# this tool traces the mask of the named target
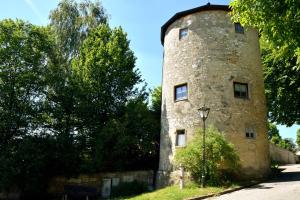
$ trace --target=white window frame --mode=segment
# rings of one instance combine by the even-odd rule
[[[178,85],[177,84],[174,88],[174,100],[176,101],[180,101],[188,99],[188,84],[186,83]],[[179,94],[183,94],[184,92],[177,93],[177,89],[184,88],[184,87],[186,88],[185,93],[185,95],[183,96],[177,95]]]
[[[179,129],[177,130],[176,130],[175,145],[177,147],[185,147],[186,145],[186,141],[187,143],[186,138],[186,130],[184,129]],[[180,138],[184,140],[181,140],[181,143],[180,140],[179,142]],[[178,136],[180,135],[181,137]]]

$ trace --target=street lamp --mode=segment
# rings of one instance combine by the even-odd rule
[[[206,163],[205,156],[205,121],[207,118],[209,114],[210,110],[210,108],[209,108],[204,105],[204,106],[198,109],[199,114],[201,118],[203,121],[203,134],[202,151],[202,158],[201,181],[201,187],[204,187],[205,185],[205,161]]]

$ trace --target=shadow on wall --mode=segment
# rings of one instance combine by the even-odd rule
[[[173,155],[172,148],[172,141],[169,134],[169,121],[167,117],[167,113],[166,102],[165,99],[162,105],[161,124],[160,145],[160,150],[159,169],[156,176],[156,188],[161,188],[165,186],[169,185],[170,172],[172,171],[172,167],[171,163],[169,159],[170,155]]]

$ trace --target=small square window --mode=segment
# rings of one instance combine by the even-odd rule
[[[253,132],[246,132],[246,138],[250,139],[254,139],[255,137],[255,133]]]
[[[235,26],[235,32],[238,33],[244,34],[244,28],[240,23],[236,23],[234,24]]]
[[[184,85],[175,86],[175,93],[174,98],[175,96],[175,101],[177,101],[187,99],[187,95],[188,93],[187,88],[187,84],[182,84]]]
[[[246,137],[249,138],[250,137],[250,133],[248,132],[246,132]]]
[[[181,147],[186,146],[186,137],[185,130],[177,130],[176,133],[176,146]]]
[[[247,99],[249,98],[248,93],[248,84],[244,83],[240,83],[234,82],[234,95],[236,98],[240,98]]]
[[[180,29],[179,34],[179,38],[180,40],[188,36],[188,28],[182,28],[184,29]]]
[[[246,138],[251,139],[255,139],[256,135],[254,130],[251,128],[247,128],[245,132],[245,134]]]

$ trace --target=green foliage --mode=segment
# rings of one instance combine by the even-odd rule
[[[204,196],[210,194],[216,194],[221,192],[225,190],[227,188],[217,187],[211,187],[199,188],[198,184],[189,183],[181,190],[178,185],[169,186],[162,189],[157,190],[130,198],[127,199],[130,200],[179,200],[191,198],[192,198],[196,196]]]
[[[121,28],[110,29],[107,24],[103,24],[94,29],[92,29],[80,48],[78,58],[74,59],[72,63],[72,67],[73,75],[71,80],[77,92],[74,96],[76,100],[76,109],[75,113],[78,120],[78,132],[87,138],[86,149],[90,150],[83,155],[88,157],[88,159],[93,160],[91,170],[103,170],[116,169],[120,170],[128,167],[128,163],[139,156],[144,157],[137,154],[137,145],[141,145],[139,141],[150,141],[148,140],[142,140],[142,137],[146,138],[148,134],[152,135],[151,130],[153,125],[149,122],[145,128],[143,122],[148,119],[149,111],[146,105],[141,102],[142,106],[138,103],[133,106],[129,101],[130,97],[134,99],[138,92],[133,86],[141,82],[140,76],[138,72],[135,68],[135,57],[129,46],[129,42],[126,37],[126,35]],[[142,144],[146,152],[147,150],[146,142]],[[137,112],[130,117],[131,112]],[[141,124],[136,124],[138,118]],[[135,127],[127,127],[133,124]],[[124,155],[126,151],[128,156]],[[117,159],[121,157],[125,159]],[[138,117],[141,116],[146,118]]]
[[[48,181],[55,176],[62,176],[71,177],[80,173],[85,173],[116,170],[157,169],[159,143],[160,121],[156,113],[159,111],[150,109],[147,103],[148,94],[144,87],[140,92],[135,86],[142,82],[139,72],[135,67],[135,57],[130,48],[126,33],[120,28],[111,29],[107,23],[107,16],[100,2],[93,3],[89,1],[80,3],[70,0],[62,0],[50,16],[50,26],[46,28],[37,26],[18,20],[0,20],[0,171],[0,191],[8,191],[12,189],[20,190],[24,198],[33,199],[45,199]]]
[[[49,36],[49,32],[47,28],[32,25],[21,20],[12,20],[9,19],[0,21],[0,120],[0,161],[1,165],[0,170],[0,191],[18,188],[25,194],[33,192],[37,194],[45,192],[50,168],[52,159],[49,159],[48,138],[42,138],[44,124],[43,111],[43,105],[45,98],[45,93],[47,86],[46,78],[47,65],[52,63],[51,56],[53,53],[53,42]]]
[[[127,183],[121,183],[117,186],[113,187],[112,186],[111,197],[123,197],[137,195],[148,191],[148,188],[146,183],[135,181]]]
[[[294,143],[292,138],[286,138],[282,140],[281,140],[279,144],[280,147],[288,150],[292,152],[295,152],[296,151],[296,147],[295,143]]]
[[[50,25],[51,29],[54,33],[58,49],[61,53],[65,61],[70,61],[77,56],[79,48],[91,29],[96,27],[100,24],[107,23],[108,18],[106,13],[99,0],[94,3],[89,0],[86,0],[80,3],[73,0],[61,0],[59,3],[57,8],[51,11],[49,18],[50,18]]]
[[[228,143],[225,139],[224,135],[216,130],[216,129],[210,126],[206,133],[206,161],[205,166],[206,180],[209,185],[215,185],[222,184],[226,181],[230,180],[237,173],[239,169],[239,158],[232,144]],[[185,148],[176,150],[175,159],[175,164],[178,166],[182,165],[191,175],[194,180],[200,183],[201,179],[202,153],[202,132],[197,130],[193,139],[189,142]]]
[[[154,89],[151,94],[151,109],[160,120],[161,114],[162,97],[162,88],[163,87],[159,86],[155,88]]]
[[[263,0],[258,0],[254,1],[250,0],[234,0],[229,4],[233,9],[232,15],[233,20],[241,22],[242,24],[258,28],[261,35],[262,59],[264,67],[265,85],[269,111],[269,117],[271,121],[291,126],[295,123],[300,123],[300,108],[299,104],[300,94],[300,79],[298,75],[300,72],[300,35],[298,34],[300,31],[300,1],[296,0],[277,1]]]
[[[279,168],[279,164],[276,162],[272,161],[271,164],[271,172],[270,176],[273,178],[279,175],[282,170],[282,169]]]
[[[268,125],[268,130],[267,135],[268,133],[268,138],[270,141],[272,143],[279,146],[280,142],[281,144],[282,139],[279,133],[279,131],[276,126],[275,124],[269,122]]]
[[[16,188],[22,192],[22,196],[31,196],[38,199],[38,197],[44,197],[47,190],[48,182],[53,175],[57,173],[57,169],[61,166],[59,160],[55,157],[60,153],[56,147],[56,140],[50,136],[43,135],[39,136],[26,136],[21,139],[16,139],[8,146],[4,149],[2,149],[0,157],[1,166],[0,169],[0,190],[8,191],[13,188],[13,189],[17,189]]]
[[[270,142],[274,144],[279,146],[279,144],[280,144],[282,140],[281,136],[273,136],[270,140]]]
[[[104,24],[99,26],[91,31],[80,49],[78,59],[73,60],[74,81],[76,81],[76,86],[80,92],[78,109],[81,112],[79,117],[83,117],[83,121],[85,125],[89,125],[92,121],[91,127],[95,127],[95,123],[99,117],[105,120],[105,118],[112,116],[122,108],[129,98],[135,94],[134,86],[141,82],[140,76],[137,70],[135,70],[135,61],[136,59],[129,47],[129,42],[126,37],[126,35],[121,28],[110,29],[108,25]]]
[[[268,139],[270,140],[274,137],[280,137],[281,139],[279,132],[279,131],[275,124],[271,123],[268,123],[268,130],[267,135],[268,133]]]
[[[48,31],[44,28],[32,25],[19,20],[14,21],[9,19],[0,21],[0,96],[0,131],[1,137],[0,144],[6,144],[15,137],[21,137],[34,129],[38,126],[39,116],[37,116],[41,107],[42,101],[44,97],[43,92],[45,89],[45,81],[44,83],[46,63],[51,61],[48,58],[51,48],[51,42],[47,35]]]
[[[298,150],[300,147],[300,129],[297,130],[296,141],[297,146],[298,144]]]
[[[279,131],[276,126],[275,124],[269,123],[268,126],[268,138],[270,141],[272,143],[280,147],[288,150],[294,152],[296,151],[296,146],[292,139],[290,138],[284,138],[283,140],[279,133]]]
[[[159,138],[160,128],[153,115],[149,110],[146,103],[139,99],[135,100],[131,100],[127,105],[125,109],[124,114],[120,119],[113,119],[109,121],[97,137],[96,140],[96,145],[95,158],[97,169],[104,170],[120,170],[153,169],[157,169],[158,160]],[[110,152],[106,150],[110,148]]]
[[[289,49],[279,55],[275,52],[271,52],[271,49],[262,49],[262,56],[264,68],[265,84],[269,110],[270,111],[269,116],[270,120],[289,126],[293,125],[295,123],[300,123],[299,119],[300,119],[299,98],[300,100],[300,79],[298,75],[300,72],[300,63],[296,63],[296,57],[292,57]]]
[[[73,73],[71,63],[78,55],[79,49],[80,49],[90,30],[107,21],[107,16],[103,7],[98,1],[94,3],[88,0],[80,3],[78,3],[72,0],[63,0],[59,2],[58,7],[51,12],[49,17],[50,21],[50,29],[55,42],[55,47],[56,53],[52,57],[54,58],[54,62],[48,66],[47,75],[47,81],[48,87],[46,95],[45,107],[46,107],[45,115],[47,119],[46,122],[46,126],[51,127],[51,131],[57,134],[66,134],[65,138],[74,133],[79,125],[77,115],[81,115],[77,112],[78,96],[82,96],[81,91],[76,88],[77,82],[73,77]]]

